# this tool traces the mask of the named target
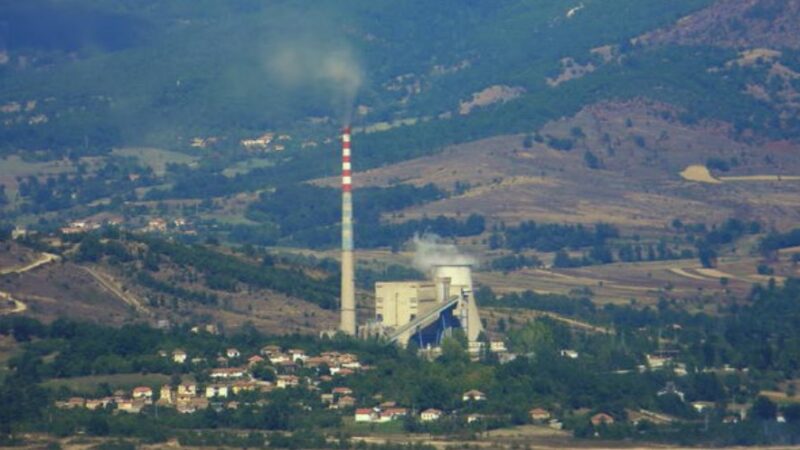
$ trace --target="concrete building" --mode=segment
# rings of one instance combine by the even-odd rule
[[[388,282],[379,282],[375,284],[375,317],[374,326],[383,335],[403,346],[413,339],[421,348],[436,347],[440,344],[442,339],[454,329],[459,328],[464,331],[470,344],[470,350],[479,350],[478,337],[483,329],[472,292],[471,266],[467,265],[433,266],[430,281]]]

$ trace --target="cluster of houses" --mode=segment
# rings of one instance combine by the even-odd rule
[[[334,381],[333,375],[346,376],[365,369],[353,353],[325,352],[317,356],[310,356],[302,349],[291,349],[284,352],[280,347],[271,345],[262,348],[260,352],[245,359],[237,348],[229,348],[216,360],[217,366],[209,371],[210,382],[200,385],[194,382],[183,382],[177,386],[163,385],[156,400],[152,388],[145,386],[136,387],[129,394],[122,391],[115,392],[113,396],[97,399],[89,399],[77,397],[55,403],[57,407],[64,408],[83,407],[89,409],[105,408],[112,405],[118,411],[137,413],[149,405],[175,408],[180,413],[190,413],[212,407],[218,409],[224,408],[235,409],[240,405],[233,397],[246,392],[268,393],[275,389],[301,387],[312,390],[319,390],[319,383]],[[323,402],[334,408],[345,408],[354,407],[356,402],[349,387],[334,388],[332,394],[322,394]],[[190,359],[187,351],[176,349],[170,354],[164,351],[158,352],[161,357],[169,357],[176,364],[203,363],[205,358],[195,357]],[[252,376],[252,369],[259,364],[269,364],[276,375],[274,381],[259,380]],[[328,368],[328,373],[314,378],[297,376],[295,372],[299,367],[314,368],[324,366]],[[241,362],[242,365],[231,366],[231,362]],[[255,403],[265,403],[263,399]]]
[[[124,219],[120,216],[111,216],[99,217],[93,216],[93,217],[81,220],[72,221],[67,225],[60,228],[60,232],[65,235],[91,232],[105,226],[120,226],[124,224]],[[186,219],[180,217],[170,220],[158,217],[150,218],[141,228],[142,232],[158,232],[162,233],[170,230],[186,232],[191,234],[193,231],[189,229],[189,225]]]
[[[275,133],[265,133],[255,138],[243,139],[240,142],[241,146],[250,151],[274,151],[279,152],[285,150],[285,145],[277,142],[292,140],[291,136],[287,134],[276,135]]]

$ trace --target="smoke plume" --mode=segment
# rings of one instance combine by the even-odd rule
[[[461,253],[455,245],[443,242],[440,237],[434,234],[415,235],[413,243],[415,250],[413,264],[417,269],[428,273],[433,267],[443,265],[476,265],[477,261],[474,257]]]
[[[359,61],[351,47],[345,43],[337,42],[325,42],[318,38],[302,37],[276,43],[278,50],[270,55],[266,65],[268,70],[277,81],[288,88],[298,89],[322,87],[331,92],[333,106],[339,113],[343,124],[349,124],[356,96],[363,82],[364,72]]]

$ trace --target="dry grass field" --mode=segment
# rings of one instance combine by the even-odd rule
[[[800,159],[794,157],[799,149],[785,143],[760,142],[749,144],[732,139],[728,126],[718,123],[685,126],[675,118],[679,112],[656,102],[633,101],[621,103],[603,103],[587,107],[575,116],[547,124],[540,131],[543,142],[534,142],[528,149],[523,145],[523,135],[502,136],[451,147],[438,154],[358,173],[353,179],[356,186],[380,186],[395,182],[416,184],[434,183],[451,190],[456,182],[469,183],[471,187],[462,195],[403,211],[404,218],[443,214],[453,216],[480,213],[495,221],[514,222],[531,219],[543,222],[592,223],[602,221],[630,229],[662,230],[675,217],[687,222],[717,223],[734,216],[744,219],[767,219],[771,226],[785,228],[800,222],[800,183],[793,180],[800,175]],[[737,162],[729,172],[719,175],[702,170],[708,157]],[[572,151],[559,151],[546,144],[549,137],[573,140]],[[590,169],[583,160],[588,149],[598,159],[599,169]],[[317,182],[334,187],[338,181],[331,177]]]

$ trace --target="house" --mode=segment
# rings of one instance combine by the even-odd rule
[[[691,403],[691,405],[696,411],[701,414],[712,410],[715,406],[714,402],[704,401],[696,401]]]
[[[666,365],[672,361],[672,357],[664,354],[647,354],[646,358],[648,366],[652,369],[663,369]]]
[[[172,360],[177,363],[181,364],[185,362],[187,358],[187,353],[181,349],[177,349],[172,352]]]
[[[470,424],[480,421],[482,419],[482,415],[478,414],[470,414],[466,416],[466,421],[469,425]]]
[[[435,421],[440,419],[443,414],[441,410],[430,408],[422,412],[420,416],[421,421],[426,422]]]
[[[206,398],[213,398],[217,397],[226,398],[228,395],[228,386],[220,384],[214,384],[206,387],[205,394]]]
[[[232,390],[234,394],[238,394],[244,391],[255,391],[258,386],[255,382],[251,381],[240,380],[230,385],[230,390]]]
[[[352,395],[353,393],[352,389],[348,387],[336,387],[332,389],[332,394],[337,396],[340,395]]]
[[[192,397],[196,396],[197,392],[197,385],[192,382],[183,382],[178,387],[178,397]]]
[[[334,401],[334,395],[329,393],[325,393],[321,394],[320,399],[321,403],[326,404],[332,404]]]
[[[139,399],[143,400],[148,403],[152,402],[153,393],[151,387],[141,386],[133,389],[132,394],[132,398],[135,400]]]
[[[551,419],[551,413],[545,409],[536,407],[530,410],[529,415],[532,421],[537,422],[542,422]]]
[[[603,424],[609,425],[614,423],[614,418],[608,414],[602,412],[591,416],[590,420],[593,426],[599,426]]]
[[[388,408],[380,412],[380,421],[390,421],[399,419],[408,415],[408,411],[406,408],[394,407],[392,408]]]
[[[248,366],[253,366],[260,363],[264,362],[265,360],[264,358],[258,355],[254,355],[247,359],[248,363]]]
[[[223,378],[221,379],[239,378],[245,376],[246,370],[242,368],[236,367],[231,368],[220,368],[212,369],[210,373],[210,377],[217,379]]]
[[[125,412],[134,414],[139,413],[145,404],[144,400],[140,399],[120,399],[116,402],[117,404],[117,410]]]
[[[466,402],[469,401],[486,401],[486,396],[483,392],[476,390],[469,390],[462,395],[462,401]]]
[[[289,362],[290,358],[286,355],[282,353],[272,353],[268,355],[269,360],[271,364],[276,365]]]
[[[268,356],[281,353],[281,349],[279,346],[275,345],[268,345],[263,347],[260,351],[261,355],[266,356]]]
[[[562,349],[560,352],[560,356],[572,359],[576,359],[579,357],[579,353],[577,351],[569,349]]]
[[[165,232],[167,229],[167,223],[164,219],[160,218],[154,218],[150,220],[145,228],[146,231],[155,232]]]
[[[725,424],[735,424],[739,422],[739,417],[735,415],[728,415],[723,418],[722,421]]]
[[[240,357],[241,355],[239,351],[235,348],[228,348],[226,351],[226,356],[231,359]]]
[[[199,410],[204,410],[208,408],[209,402],[207,398],[201,397],[197,397],[191,399],[187,401],[178,403],[177,409],[179,413],[193,413]]]
[[[292,375],[279,375],[277,378],[276,387],[281,388],[294,387],[299,385],[299,377]]]
[[[354,407],[356,403],[356,401],[354,397],[350,396],[344,396],[340,398],[339,399],[337,403],[337,408],[347,408]]]
[[[355,422],[367,423],[375,421],[377,418],[377,414],[373,409],[369,408],[360,408],[355,410]]]
[[[166,384],[161,387],[160,392],[160,396],[158,403],[164,405],[170,405],[175,403],[175,393],[172,389],[170,385]]]
[[[299,361],[304,361],[308,358],[304,350],[300,349],[290,349],[288,353],[292,361],[296,362]]]

